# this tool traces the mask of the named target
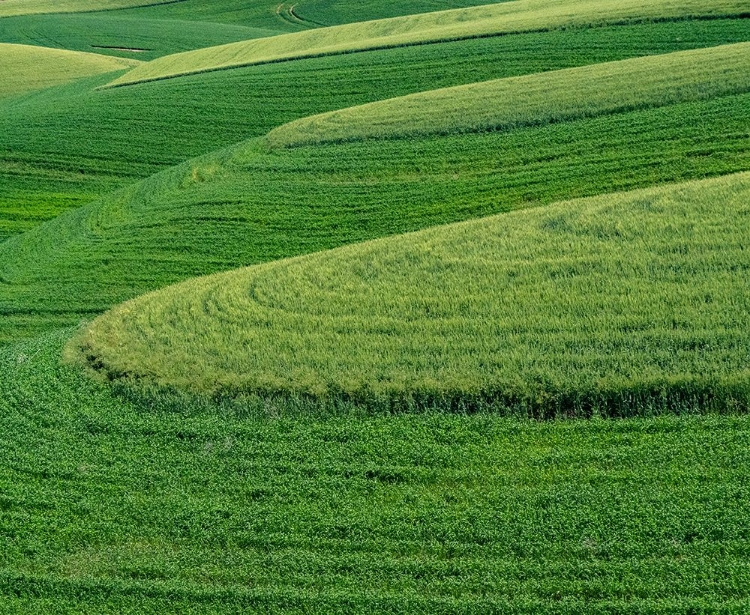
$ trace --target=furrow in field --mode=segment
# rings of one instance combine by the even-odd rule
[[[248,41],[177,54],[157,59],[113,81],[109,85],[118,86],[226,68],[304,58],[468,38],[561,28],[661,19],[735,16],[748,12],[745,0],[717,0],[709,4],[696,0],[656,0],[555,0],[519,0],[517,1],[336,26]]]

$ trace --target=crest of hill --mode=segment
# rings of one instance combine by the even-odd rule
[[[655,407],[676,410],[702,399],[706,409],[747,409],[750,404],[747,363],[750,341],[746,318],[749,308],[750,256],[744,246],[750,233],[750,173],[714,179],[573,201],[403,235],[192,280],[124,303],[93,322],[71,345],[69,351],[113,379],[121,378],[201,393],[224,392],[308,397],[321,403],[352,400],[391,410],[435,406],[456,409],[527,407],[534,415],[599,412],[616,415]]]
[[[193,276],[331,248],[351,243],[572,197],[747,170],[750,151],[746,135],[750,93],[727,96],[541,125],[518,126],[516,130],[322,144],[312,147],[269,149],[265,143],[251,140],[175,167],[0,244],[0,284],[1,338],[21,327],[30,330],[100,311],[143,292]],[[492,106],[501,117],[515,104],[511,97]],[[541,86],[536,95],[553,107],[555,102]],[[621,86],[637,92],[638,77]],[[723,66],[714,60],[713,67],[721,74]],[[550,71],[539,78],[556,78]]]
[[[503,130],[613,112],[744,92],[750,90],[750,42],[633,59],[459,86],[404,96],[300,119],[272,130],[266,138],[271,147],[287,147],[335,141],[346,141],[370,138],[391,138],[427,134]]]
[[[140,0],[1,0],[0,5],[0,18],[4,17],[31,14],[101,11],[134,7],[138,7],[170,3],[175,0],[148,1]]]
[[[85,77],[131,68],[140,64],[138,61],[90,53],[23,45],[0,43],[0,73],[3,77],[0,81],[0,99],[32,91],[63,84]]]
[[[141,66],[111,82],[109,86],[119,86],[220,69],[303,58],[468,38],[570,27],[660,19],[733,16],[747,12],[747,3],[743,0],[717,0],[709,4],[696,0],[595,0],[519,0],[510,2],[342,25],[224,45],[162,57]]]

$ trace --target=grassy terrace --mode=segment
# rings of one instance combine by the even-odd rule
[[[141,66],[114,80],[109,85],[120,86],[233,67],[328,55],[479,37],[563,28],[596,26],[651,19],[679,19],[693,17],[732,17],[746,13],[747,7],[742,0],[716,0],[710,4],[696,0],[685,0],[677,4],[672,0],[563,0],[553,3],[543,0],[519,0],[475,7],[363,22],[236,43],[163,57]]]
[[[253,136],[259,136],[288,121],[313,114],[430,89],[627,58],[750,40],[750,20],[693,20],[525,34],[385,50],[222,71],[139,85],[137,89],[92,90],[108,78],[97,77],[0,104],[0,203],[0,238],[12,235],[139,179],[189,158]],[[149,129],[134,131],[130,129],[135,121]]]

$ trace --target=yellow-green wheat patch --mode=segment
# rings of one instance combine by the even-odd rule
[[[750,43],[736,44],[612,62],[429,91],[303,118],[274,129],[268,136],[269,145],[278,147],[362,139],[515,128],[645,107],[657,106],[742,92],[750,90]]]
[[[471,408],[481,404],[524,405],[543,413],[598,408],[608,412],[642,410],[652,404],[675,408],[692,401],[706,407],[747,408],[748,386],[750,256],[745,245],[750,232],[750,174],[746,174],[560,203],[552,206],[461,223],[191,280],[122,304],[96,320],[69,349],[113,378],[132,378],[204,392],[219,391],[311,396],[317,400],[348,399],[397,407],[432,404]]]
[[[0,99],[18,94],[62,84],[84,77],[128,68],[138,65],[137,61],[89,53],[23,45],[0,43]]]

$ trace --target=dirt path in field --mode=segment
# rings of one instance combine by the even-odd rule
[[[301,25],[308,28],[319,27],[325,27],[327,24],[320,23],[300,16],[296,11],[297,4],[281,3],[276,7],[276,15],[281,19],[289,23],[296,25]]]

